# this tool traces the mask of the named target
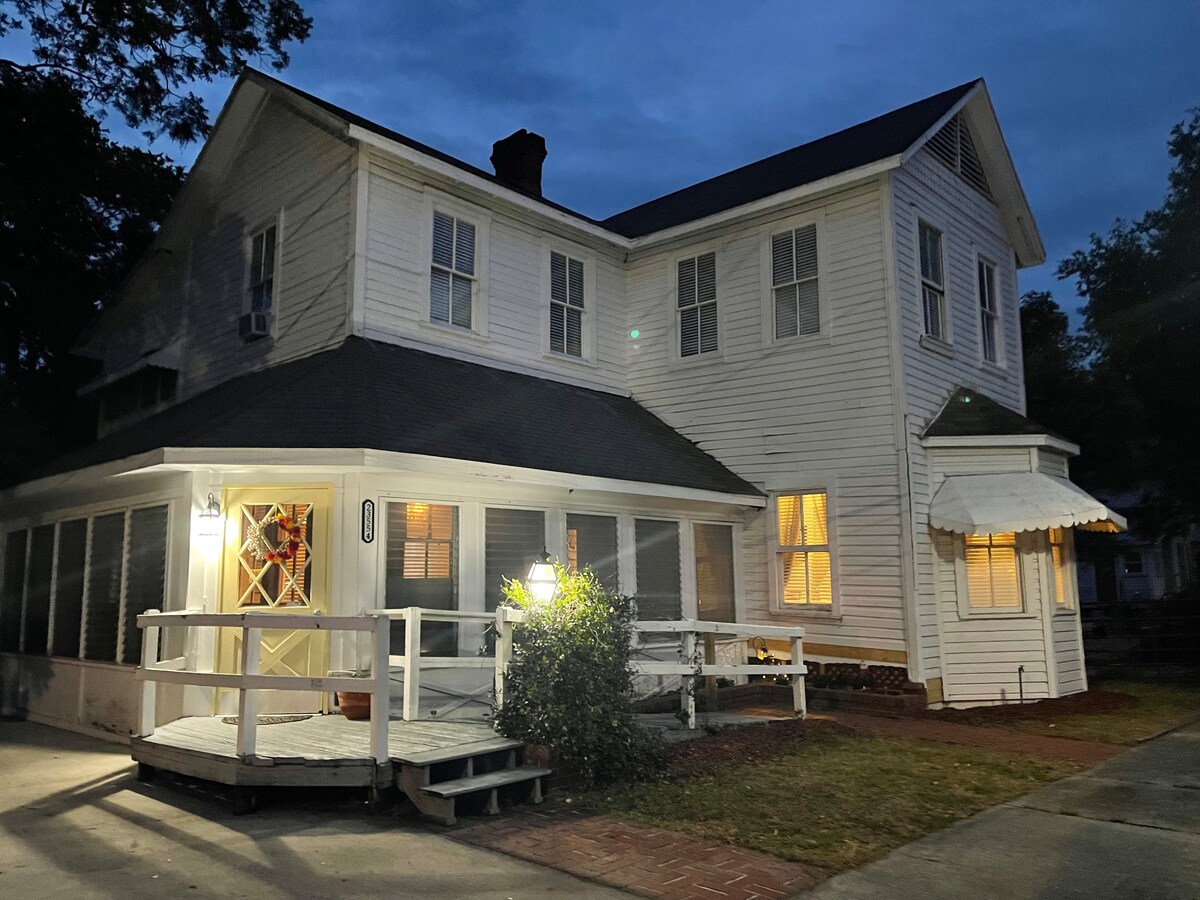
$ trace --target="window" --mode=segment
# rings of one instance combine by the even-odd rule
[[[32,528],[28,569],[26,579],[26,593],[22,648],[24,653],[46,655],[48,648],[52,570],[54,555],[55,525],[47,524]]]
[[[583,357],[583,316],[585,308],[584,265],[581,261],[551,251],[550,260],[551,300],[550,307],[550,348],[554,352],[576,357]]]
[[[697,602],[698,618],[705,621],[735,622],[733,551],[733,530],[731,526],[715,524],[695,524],[694,531]]]
[[[983,359],[994,364],[998,361],[998,324],[999,318],[997,292],[997,271],[995,265],[981,258],[977,263],[977,273],[980,314],[980,338]]]
[[[971,609],[1021,610],[1022,602],[1015,533],[1007,533],[966,535],[964,541],[968,604]]]
[[[84,581],[84,568],[86,557],[88,523],[86,519],[78,519],[60,523],[55,590],[53,631],[51,655],[78,659],[80,649],[81,622],[83,615]]]
[[[1049,540],[1052,571],[1051,586],[1056,609],[1072,609],[1072,595],[1070,573],[1070,567],[1074,564],[1073,549],[1069,530],[1060,528],[1049,529]]]
[[[662,620],[682,618],[681,595],[680,539],[678,522],[644,519],[635,519],[634,525],[635,535],[638,618],[644,620]]]
[[[822,491],[778,496],[776,501],[777,539],[776,555],[781,602],[786,606],[832,607],[832,573],[828,523],[827,494]]]
[[[814,224],[773,235],[771,239],[771,256],[773,300],[776,339],[817,334],[821,331],[818,279],[817,228]]]
[[[948,340],[945,317],[945,290],[943,264],[943,236],[941,232],[923,222],[919,222],[919,246],[924,334],[941,341]]]
[[[475,254],[476,230],[474,225],[441,212],[433,213],[433,229],[430,297],[430,321],[471,329],[474,286],[476,275]]]
[[[717,351],[719,347],[715,252],[709,252],[701,255],[680,260],[677,265],[677,308],[680,357],[689,357]]]
[[[119,628],[120,591],[124,566],[124,547],[125,513],[119,512],[93,518],[88,558],[84,623],[84,658],[91,660],[116,661]]]
[[[267,313],[271,311],[273,300],[277,245],[276,239],[277,229],[275,225],[270,225],[251,237],[251,263],[249,297],[249,311]]]
[[[1129,575],[1140,575],[1144,573],[1144,558],[1141,551],[1132,551],[1122,555],[1124,574]]]
[[[502,507],[485,509],[485,602],[487,611],[493,611],[503,598],[503,584],[509,580],[525,580],[532,564],[546,547],[545,512],[538,510],[530,510]]]
[[[416,502],[391,502],[386,505],[386,544],[385,607],[392,609],[411,607],[445,610],[458,609],[458,510],[456,506]],[[458,637],[455,623],[422,622],[422,655],[453,656],[457,654]],[[394,620],[391,624],[393,654],[404,653],[405,623]]]
[[[590,568],[607,590],[615,592],[619,589],[618,574],[618,552],[617,521],[615,517],[577,514],[572,513],[566,515],[567,541],[567,567],[570,572]]]
[[[122,627],[123,635],[120,653],[120,662],[136,665],[140,663],[143,631],[137,627],[136,617],[149,609],[161,609],[165,593],[168,513],[167,505],[133,509],[129,516],[126,579]]]
[[[3,581],[0,585],[0,651],[19,651],[25,577],[28,534],[26,530],[11,531],[6,537],[3,565]]]

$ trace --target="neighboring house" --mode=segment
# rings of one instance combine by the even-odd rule
[[[804,625],[813,661],[897,667],[927,689],[929,703],[964,705],[1063,695],[1086,688],[1073,563],[1073,527],[1120,529],[1124,521],[1066,480],[1075,446],[1025,418],[1016,270],[1043,262],[1044,251],[982,80],[964,85],[597,222],[541,197],[542,138],[520,131],[495,145],[495,176],[251,70],[239,79],[155,243],[77,350],[100,361],[103,373],[83,390],[100,401],[100,439],[0,493],[0,672],[3,706],[58,725],[129,732],[136,702],[132,673],[141,640],[133,618],[144,608],[353,612],[382,606],[493,609],[504,577],[521,576],[541,549],[637,598],[642,615]],[[263,641],[263,671],[321,674],[359,663],[355,646],[282,629]],[[429,632],[429,651],[474,654],[481,636],[453,625]],[[236,658],[232,639],[183,648],[200,667],[229,668]],[[160,694],[161,715],[213,711],[209,695]]]

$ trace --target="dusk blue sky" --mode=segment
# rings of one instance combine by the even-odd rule
[[[599,218],[729,169],[813,139],[981,75],[985,78],[1048,251],[1047,264],[1021,273],[1021,289],[1050,289],[1069,311],[1080,305],[1071,285],[1055,279],[1057,262],[1121,216],[1132,219],[1160,203],[1166,190],[1168,133],[1200,100],[1200,4],[1197,0],[977,2],[731,2],[425,2],[300,2],[315,21],[310,41],[292,48],[292,65],[279,76],[288,82],[486,169],[492,142],[523,126],[546,136],[548,151],[543,188],[547,197]],[[232,84],[224,80],[200,89],[214,117]],[[188,165],[197,150],[163,143],[158,147]]]

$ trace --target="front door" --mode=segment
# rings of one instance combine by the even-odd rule
[[[226,488],[223,494],[226,529],[220,581],[220,612],[225,613],[263,612],[280,618],[280,628],[263,631],[260,658],[261,674],[319,677],[328,674],[328,649],[326,632],[286,629],[287,615],[329,611],[332,487],[318,485]],[[322,709],[326,699],[318,692],[267,691],[261,694],[259,708],[262,713],[313,712]],[[240,672],[242,633],[239,629],[221,629],[218,652],[218,672]],[[219,713],[236,712],[236,691],[222,690],[218,699]]]

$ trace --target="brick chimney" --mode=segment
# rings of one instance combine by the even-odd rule
[[[547,155],[545,140],[543,136],[521,129],[494,144],[490,159],[499,180],[522,191],[538,197],[542,196],[541,184],[543,163]]]

